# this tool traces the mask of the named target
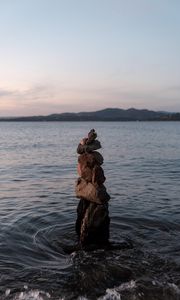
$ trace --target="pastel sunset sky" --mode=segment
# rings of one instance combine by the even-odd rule
[[[53,113],[87,111],[92,111],[111,107],[128,108],[132,107],[171,111],[180,111],[180,0],[174,0],[26,0],[0,0],[0,35],[1,39],[0,50],[0,116],[44,115]]]

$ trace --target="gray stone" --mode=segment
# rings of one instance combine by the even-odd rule
[[[88,152],[88,153],[101,148],[101,145],[99,141],[98,140],[94,140],[92,143],[87,145],[88,144],[81,145],[83,144],[79,144],[78,146],[77,151],[78,154],[82,154]]]
[[[94,129],[90,129],[92,130],[88,133],[88,138],[86,142],[87,145],[91,144],[96,138],[97,136],[97,134]]]

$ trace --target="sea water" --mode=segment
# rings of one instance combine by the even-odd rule
[[[65,299],[113,299],[130,300],[139,299],[150,300],[161,299],[165,300],[180,299],[180,122],[38,122],[0,122],[0,262],[0,299],[24,299],[28,300]],[[76,149],[79,142],[92,128],[96,130],[102,145],[101,153],[105,157],[103,166],[106,178],[105,184],[111,197],[109,207],[111,220],[110,227],[110,239],[113,244],[130,241],[134,248],[128,249],[98,249],[91,251],[78,250],[71,253],[66,250],[77,243],[77,238],[74,226],[76,218],[76,209],[78,201],[75,196],[74,186],[77,176],[77,157]],[[127,280],[120,277],[119,273],[124,266],[132,271],[131,279]]]

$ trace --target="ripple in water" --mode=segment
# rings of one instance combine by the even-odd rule
[[[179,183],[180,167],[179,153],[180,143],[180,127],[178,123],[92,123],[64,123],[0,123],[0,141],[1,167],[0,178],[1,185],[0,204],[0,220],[1,224],[0,241],[0,300],[17,300],[21,299],[32,300],[88,299],[155,300],[180,300],[180,261],[179,257],[180,245],[180,205],[179,201],[180,187]],[[77,239],[74,228],[78,201],[74,195],[74,183],[77,176],[76,171],[77,156],[75,152],[78,140],[94,126],[97,131],[103,144],[104,168],[107,180],[106,184],[108,191],[112,198],[110,202],[111,228],[111,240],[116,247],[109,249],[99,249],[88,251],[74,249]],[[120,247],[131,240],[133,247]]]

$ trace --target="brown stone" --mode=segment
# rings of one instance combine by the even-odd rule
[[[77,152],[78,154],[82,154],[85,153],[85,146],[80,143],[79,144],[77,148]]]
[[[76,224],[77,233],[79,234],[81,243],[83,244],[96,243],[107,243],[109,238],[109,224],[110,222],[108,210],[108,204],[96,205],[98,204],[88,202],[84,200],[80,200],[80,205],[83,210],[83,217],[80,222],[80,214],[78,220]],[[81,224],[81,226],[78,225]]]
[[[92,227],[97,228],[103,223],[105,219],[108,215],[108,208],[104,205],[95,205],[97,206],[90,205],[88,213],[89,215],[88,220],[88,227]]]
[[[93,156],[91,155],[92,160],[86,160],[86,156],[89,156],[85,154],[84,154],[79,157],[79,160],[77,168],[77,169],[79,176],[86,180],[87,182],[91,182],[96,186],[102,185],[105,182],[106,178],[104,175],[104,171],[103,170],[99,165],[95,165],[95,159],[93,163]],[[94,167],[92,166],[94,165]],[[82,156],[84,157],[81,157]]]
[[[82,165],[90,167],[88,168],[93,168],[96,164],[101,165],[103,164],[103,160],[104,160],[102,155],[98,152],[96,151],[94,151],[90,153],[85,153],[81,154],[78,158],[78,162]]]
[[[98,152],[97,151],[93,151],[92,154],[93,155],[95,160],[98,165],[102,165],[104,160],[102,155]]]
[[[80,177],[81,177],[81,172],[82,174],[81,170],[81,166],[80,163],[78,163],[77,168],[77,172]]]
[[[100,153],[95,150],[101,149],[101,145],[97,138],[97,133],[92,128],[87,137],[83,138],[80,142],[77,148],[77,153],[80,154],[78,158],[78,164],[77,169],[80,177],[77,181],[75,190],[77,198],[81,198],[80,199],[77,210],[76,231],[78,235],[81,246],[85,247],[97,244],[102,245],[109,245],[108,238],[109,240],[109,225],[110,221],[108,207],[108,202],[110,199],[110,197],[106,190],[105,186],[103,184],[106,179],[103,170],[101,166],[103,163],[103,157]]]
[[[106,190],[105,186],[102,185],[98,187],[96,187],[90,182],[86,182],[83,178],[79,178],[77,181],[76,186],[76,194],[77,198],[82,198],[91,202],[97,203],[98,204],[102,204],[110,200],[110,197]]]
[[[96,160],[93,154],[93,152],[91,153],[86,153],[82,154],[78,157],[78,161],[82,167],[83,166],[86,167],[86,166],[92,169],[95,165],[96,164]]]
[[[96,186],[100,186],[101,185],[105,182],[106,178],[104,175],[104,171],[103,170],[100,166],[96,165],[95,165],[92,172],[92,184]]]
[[[90,204],[92,202],[87,201],[83,199],[80,199],[79,203],[77,207],[77,214],[76,227],[76,231],[79,237],[80,237],[81,227],[82,221],[84,217],[86,210]]]
[[[79,156],[78,159],[78,166],[77,168],[79,176],[86,180],[86,181],[91,182],[91,180],[93,184],[99,185],[103,184],[106,178],[105,178],[103,170],[97,163],[97,157],[102,163],[101,155],[98,156],[97,153],[99,152],[94,152],[90,153],[85,153]]]
[[[89,138],[83,138],[80,142],[81,145],[85,145],[88,139]]]
[[[86,180],[86,181],[91,182],[92,180],[92,171],[93,169],[88,167],[87,165],[87,161],[84,159],[83,161],[81,158],[79,163],[78,161],[78,166],[77,168],[79,176]]]

